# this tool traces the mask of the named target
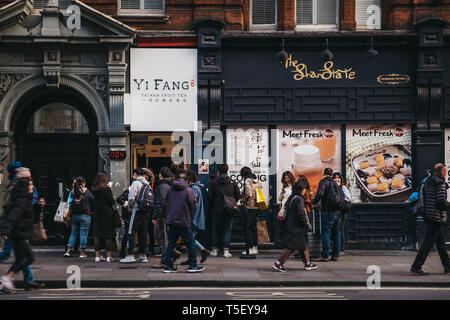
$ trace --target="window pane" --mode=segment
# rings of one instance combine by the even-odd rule
[[[317,24],[335,24],[337,23],[336,19],[336,0],[316,0],[317,6]]]
[[[34,8],[37,9],[41,9],[45,7],[49,1],[50,0],[34,0]]]
[[[140,0],[121,0],[121,9],[132,9],[137,10],[141,9],[140,6]]]
[[[297,24],[312,24],[313,22],[313,0],[297,0],[296,3],[296,18]]]
[[[276,14],[276,0],[252,0],[252,25],[276,24],[275,18]]]
[[[163,0],[145,0],[144,5],[144,9],[162,10],[163,10]]]
[[[54,103],[43,107],[36,111],[30,121],[27,128],[27,133],[60,133],[83,134],[88,134],[89,132],[88,124],[83,116],[77,109],[70,105],[63,103]]]
[[[366,26],[367,24],[367,19],[369,18],[369,14],[367,13],[367,9],[372,5],[376,5],[380,7],[381,9],[381,0],[357,0],[356,3],[355,12],[356,22],[358,26]],[[373,10],[370,14],[371,15],[373,14]]]
[[[68,6],[72,5],[71,0],[55,0],[55,2],[58,6],[61,9],[66,10]],[[41,9],[45,7],[49,2],[51,0],[34,0],[34,8],[37,9]]]

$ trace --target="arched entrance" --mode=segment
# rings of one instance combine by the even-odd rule
[[[13,159],[21,161],[23,165],[30,168],[33,176],[34,183],[38,190],[39,194],[47,199],[47,208],[48,214],[44,221],[49,237],[48,244],[63,244],[63,230],[62,225],[53,223],[53,216],[59,203],[61,184],[65,187],[69,184],[73,176],[84,176],[87,181],[87,187],[91,185],[98,168],[98,139],[96,135],[97,127],[96,116],[88,102],[81,96],[69,88],[45,89],[41,87],[29,93],[17,106],[12,117],[11,130],[14,134],[13,139],[14,148]]]

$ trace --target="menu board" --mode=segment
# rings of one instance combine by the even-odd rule
[[[268,127],[228,127],[226,131],[227,151],[227,163],[229,167],[229,176],[237,182],[242,192],[243,184],[243,179],[240,174],[241,167],[248,166],[256,176],[257,180],[261,182],[263,195],[268,203],[269,201],[269,150]]]
[[[281,180],[283,172],[288,171],[292,172],[296,180],[299,175],[304,175],[307,177],[311,187],[311,191],[315,193],[319,183],[323,176],[323,170],[328,167],[335,171],[341,171],[341,135],[340,126],[327,125],[323,126],[277,126],[277,195],[279,195],[281,190],[282,185]]]
[[[347,183],[349,187],[353,202],[402,202],[407,201],[412,192],[412,165],[411,142],[411,129],[409,125],[380,125],[357,125],[347,126],[346,133],[346,161]]]

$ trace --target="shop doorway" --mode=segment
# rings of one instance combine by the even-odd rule
[[[95,115],[91,113],[86,103],[75,97],[58,94],[52,94],[30,102],[23,106],[22,111],[16,119],[14,140],[16,147],[13,160],[20,160],[23,166],[30,168],[34,182],[40,196],[44,197],[47,203],[44,224],[49,237],[45,244],[52,245],[65,245],[65,229],[62,224],[53,222],[53,218],[59,203],[61,194],[61,187],[68,187],[73,176],[82,176],[86,178],[89,189],[97,171],[97,144]]]
[[[189,169],[189,166],[185,165],[186,161],[179,165],[174,164],[171,157],[173,148],[176,146],[175,142],[171,140],[171,133],[149,133],[145,134],[133,134],[132,137],[133,163],[133,168],[139,167],[143,167],[152,169],[157,179],[159,171],[162,167],[169,167],[175,174],[179,168]]]

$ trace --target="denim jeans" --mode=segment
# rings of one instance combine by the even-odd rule
[[[217,215],[212,215],[212,219],[211,224],[212,229],[211,240],[212,248],[219,248],[228,249],[231,241],[232,230],[233,220],[233,216],[229,216],[225,217]]]
[[[87,239],[91,222],[91,216],[87,214],[77,214],[72,216],[72,226],[71,235],[69,239],[68,246],[72,248],[75,246],[76,239],[80,236],[80,248],[85,250],[87,243]]]
[[[14,240],[12,243],[15,255],[15,261],[10,268],[8,272],[14,272],[15,274],[22,270],[29,268],[31,274],[31,264],[35,261],[34,256],[28,240]],[[29,283],[29,275],[24,275],[24,281]]]
[[[11,255],[13,245],[10,239],[5,239],[7,240],[4,240],[3,250],[0,254],[0,260],[4,260],[8,259]],[[26,283],[34,283],[34,278],[32,272],[31,266],[29,265],[22,269],[24,281]]]
[[[177,240],[181,236],[188,250],[188,256],[189,266],[193,267],[197,266],[196,255],[196,249],[193,232],[190,228],[180,227],[172,225],[168,225],[168,243],[167,247],[165,265],[169,268],[173,268],[173,257],[172,259],[174,248],[175,250]]]
[[[191,230],[193,234],[194,238],[194,241],[197,248],[201,250],[204,250],[205,248],[196,238],[199,230],[198,230],[191,226]]]
[[[341,214],[338,212],[329,212],[323,211],[321,215],[322,229],[321,240],[322,238],[322,257],[327,258],[329,257],[330,247],[330,237],[332,229],[335,228],[336,232],[333,233],[333,249],[332,256],[337,258],[339,257],[341,242],[341,235],[339,231],[340,230]]]

